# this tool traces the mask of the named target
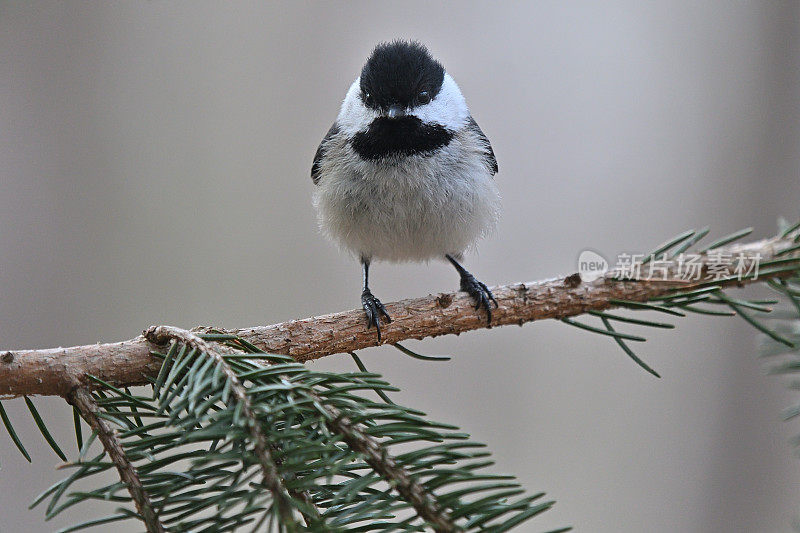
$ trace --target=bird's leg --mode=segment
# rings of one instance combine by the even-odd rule
[[[381,342],[381,336],[380,324],[382,316],[386,323],[392,322],[382,302],[371,293],[368,283],[370,260],[362,258],[363,285],[363,289],[361,297],[362,306],[365,311],[367,319],[367,327],[376,326],[378,342]]]
[[[476,304],[475,309],[479,309],[482,307],[487,311],[487,321],[490,326],[492,316],[490,302],[492,302],[497,309],[498,305],[492,293],[485,284],[478,280],[470,273],[450,254],[444,255],[450,263],[455,267],[460,276],[460,287],[462,291],[466,292],[475,300]]]

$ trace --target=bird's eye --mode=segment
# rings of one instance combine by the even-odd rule
[[[431,98],[428,92],[429,91],[421,91],[417,96],[417,102],[419,105],[423,105],[429,103],[431,100]]]
[[[373,100],[372,95],[368,92],[364,92],[362,96],[362,98],[364,102],[367,106],[372,106],[373,104]]]

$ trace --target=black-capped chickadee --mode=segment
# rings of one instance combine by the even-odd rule
[[[371,292],[367,283],[371,260],[404,261],[424,261],[436,258],[447,259],[460,274],[460,288],[474,298],[477,309],[484,308],[491,325],[491,303],[497,304],[490,290],[459,264],[466,250],[495,227],[500,211],[500,196],[493,179],[498,167],[490,142],[472,117],[459,87],[439,62],[432,58],[427,49],[417,42],[396,41],[377,45],[347,93],[336,120],[320,144],[314,157],[311,176],[315,185],[314,202],[321,229],[330,238],[360,258],[363,271],[362,305],[367,315],[368,327],[375,326],[380,341],[380,321],[392,321],[382,303]]]

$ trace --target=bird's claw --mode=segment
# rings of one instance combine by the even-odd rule
[[[362,292],[361,298],[362,306],[366,314],[367,320],[367,325],[368,329],[374,326],[377,331],[378,342],[381,342],[381,332],[380,327],[381,317],[387,323],[391,323],[391,319],[383,304],[368,289],[367,289]]]
[[[478,280],[471,274],[467,273],[461,277],[461,290],[468,293],[476,302],[475,309],[477,310],[483,307],[487,313],[487,323],[491,326],[492,315],[490,302],[494,304],[495,308],[499,307],[492,293],[485,284]]]

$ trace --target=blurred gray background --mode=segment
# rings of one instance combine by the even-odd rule
[[[453,3],[157,2],[0,2],[0,347],[47,347],[131,338],[149,324],[248,326],[358,307],[360,267],[319,235],[310,203],[312,155],[371,48],[380,41],[405,36],[425,42],[462,87],[474,115],[495,146],[505,210],[499,230],[466,265],[489,285],[572,273],[580,250],[644,252],[683,229],[710,224],[718,236],[751,225],[759,238],[774,233],[776,216],[797,217],[800,197],[800,2],[621,2]],[[395,399],[423,409],[433,418],[459,424],[494,451],[498,470],[517,474],[530,492],[544,490],[559,503],[520,532],[567,525],[590,532],[787,532],[800,511],[800,468],[788,441],[799,427],[781,422],[781,411],[792,399],[779,379],[766,375],[754,352],[755,336],[739,319],[679,319],[677,330],[651,335],[641,352],[664,377],[657,381],[633,364],[612,341],[556,323],[538,323],[408,344],[421,352],[454,354],[450,363],[424,363],[385,347],[361,353],[368,366],[404,389]],[[46,532],[114,508],[83,508],[45,524],[42,509],[26,510],[32,498],[62,475],[20,400],[6,402],[35,463],[27,465],[6,437],[0,434],[0,532]],[[450,266],[436,265],[375,265],[372,289],[385,301],[458,288]],[[74,455],[70,412],[60,400],[37,399],[60,441]],[[353,370],[349,357],[336,356],[315,364],[321,368]]]

